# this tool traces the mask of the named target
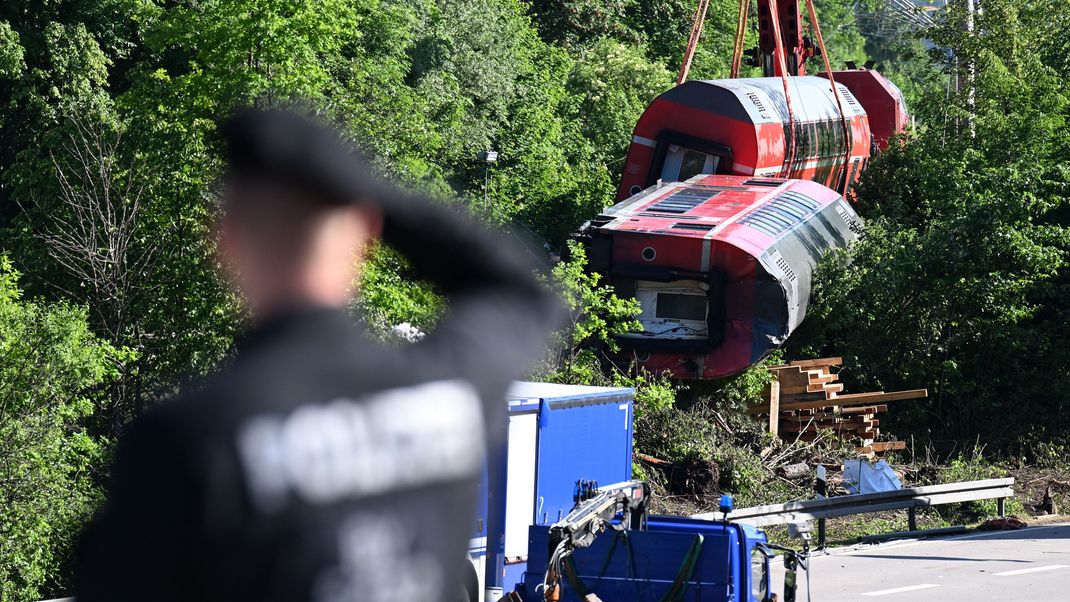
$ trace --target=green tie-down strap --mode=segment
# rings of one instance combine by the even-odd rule
[[[688,586],[702,552],[704,536],[697,534],[684,558],[673,582],[666,594],[661,598],[660,602],[677,602],[681,600]],[[570,554],[563,562],[566,577],[572,590],[582,599],[592,592],[583,582],[577,573]],[[615,551],[618,537],[614,537],[613,543],[604,561],[596,582],[596,587],[604,575]],[[625,545],[630,549],[630,544],[626,532],[618,532],[625,540]],[[634,572],[634,562],[631,563],[632,578],[636,579]]]
[[[662,597],[661,602],[675,602],[682,599],[684,593],[685,593],[701,554],[704,541],[704,537],[698,533],[692,543],[679,569],[672,585],[668,592]]]

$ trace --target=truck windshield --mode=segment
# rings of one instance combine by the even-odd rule
[[[768,559],[757,546],[753,551],[751,557],[751,578],[752,602],[764,602],[768,596]]]

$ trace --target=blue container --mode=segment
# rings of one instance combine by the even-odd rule
[[[509,408],[506,443],[504,457],[489,458],[487,475],[483,483],[482,505],[469,551],[480,579],[485,600],[497,600],[503,590],[512,590],[522,579],[527,563],[529,527],[536,524],[544,530],[574,507],[573,493],[575,482],[581,479],[596,481],[602,486],[631,479],[633,390],[629,388],[597,387],[524,382],[511,386],[506,400]]]
[[[663,516],[651,516],[646,531],[604,531],[590,547],[575,550],[571,558],[578,578],[575,584],[605,600],[626,600],[638,602],[660,602],[675,585],[677,593],[675,600],[729,602],[760,602],[769,590],[769,579],[763,554],[755,549],[758,543],[767,541],[765,534],[748,525]],[[544,594],[536,589],[544,580],[548,555],[548,528],[532,527],[530,531],[530,556],[522,587],[517,589],[526,602],[542,602]],[[561,602],[583,602],[583,596],[569,579],[562,578]]]

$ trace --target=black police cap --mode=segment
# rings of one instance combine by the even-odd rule
[[[267,178],[303,191],[329,205],[336,205],[372,201],[384,202],[393,190],[373,174],[367,162],[334,128],[315,118],[285,109],[249,109],[238,110],[222,124],[221,129],[227,151],[228,172],[235,175]]]

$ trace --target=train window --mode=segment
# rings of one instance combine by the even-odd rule
[[[662,181],[684,181],[696,175],[716,173],[719,157],[674,144],[668,147],[662,169],[661,177]]]
[[[808,152],[808,144],[809,142],[805,124],[796,122],[795,125],[795,146],[796,160],[806,157]]]
[[[640,304],[641,310],[639,320],[643,327],[643,332],[635,335],[641,337],[655,337],[669,339],[681,339],[704,338],[708,333],[707,317],[708,309],[708,284],[703,282],[688,280],[669,282],[637,281],[635,295]]]
[[[659,293],[657,297],[655,313],[657,318],[673,318],[687,320],[706,320],[707,300],[705,295],[700,296],[691,294]]]

